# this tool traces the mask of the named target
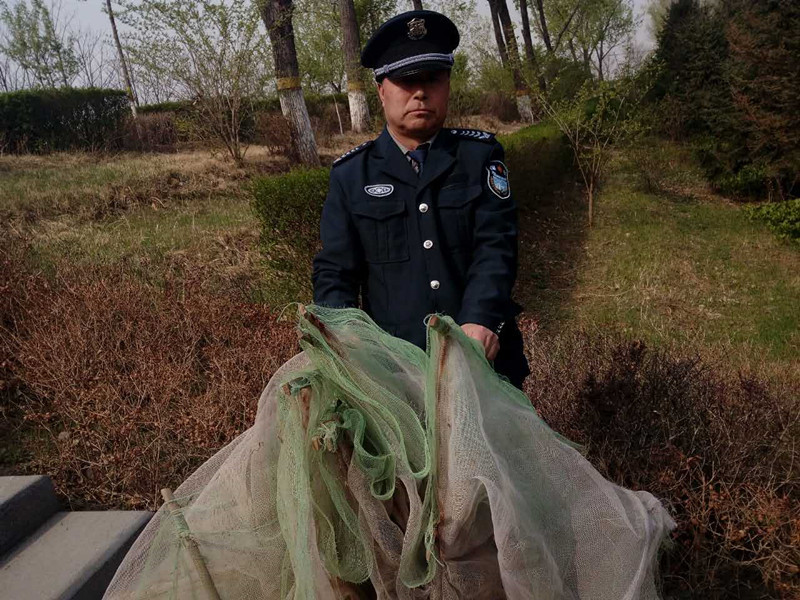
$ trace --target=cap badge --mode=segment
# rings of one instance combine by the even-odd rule
[[[418,40],[422,38],[427,34],[427,30],[425,26],[425,20],[421,18],[415,18],[407,22],[408,30],[408,37],[412,40]]]

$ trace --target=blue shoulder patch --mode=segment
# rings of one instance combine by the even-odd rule
[[[493,133],[481,130],[473,129],[465,129],[456,128],[448,130],[450,133],[465,139],[469,139],[478,141],[491,142],[495,141],[495,136]]]
[[[374,140],[368,140],[368,141],[350,150],[342,155],[333,162],[331,166],[335,167],[355,155],[370,147],[374,142]]]

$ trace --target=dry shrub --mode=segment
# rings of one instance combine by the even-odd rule
[[[172,153],[177,151],[178,139],[178,131],[175,119],[175,114],[171,112],[164,112],[160,113],[141,113],[136,120],[127,119],[123,133],[123,149],[128,150],[146,152],[163,152]]]
[[[158,489],[179,484],[206,459],[252,424],[259,394],[274,371],[297,351],[296,335],[289,324],[276,322],[276,314],[261,306],[204,293],[201,281],[166,282],[162,289],[138,281],[122,270],[64,269],[52,279],[24,271],[19,256],[4,253],[0,285],[2,390],[15,423],[5,433],[17,448],[24,446],[30,459],[16,466],[15,472],[50,473],[58,490],[75,507],[154,508],[159,504]]]
[[[484,115],[489,115],[503,122],[519,121],[520,118],[514,97],[502,92],[487,92],[480,97],[480,113]]]
[[[291,140],[289,124],[280,112],[259,111],[254,114],[254,143],[266,146],[269,151],[274,155],[289,155],[291,148]]]
[[[554,429],[586,445],[589,459],[609,478],[631,489],[647,489],[666,502],[678,524],[672,549],[663,555],[666,594],[696,598],[796,598],[800,587],[797,567],[800,562],[800,502],[798,498],[798,453],[796,445],[800,435],[800,398],[793,384],[761,380],[755,373],[732,373],[676,351],[654,350],[639,341],[604,335],[565,335],[545,340],[532,335],[533,323],[526,321],[530,356],[533,372],[525,387],[535,407]]]
[[[350,122],[349,105],[346,103],[338,103],[338,117],[335,105],[331,102],[323,105],[317,108],[317,114],[311,116],[312,129],[313,129],[318,146],[326,147],[330,146],[334,136],[338,136],[350,131]],[[340,119],[341,121],[341,131],[340,128]]]

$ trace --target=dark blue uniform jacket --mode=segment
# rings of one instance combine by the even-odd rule
[[[490,188],[490,162],[503,160],[503,148],[489,133],[473,130],[442,129],[434,140],[419,177],[385,128],[378,138],[347,153],[334,163],[321,221],[322,248],[313,264],[314,303],[336,307],[358,307],[360,294],[362,307],[385,331],[425,348],[426,341],[425,316],[434,313],[450,314],[459,324],[478,323],[500,334],[500,349],[494,368],[518,385],[529,371],[522,349],[522,340],[514,319],[520,307],[510,299],[517,268],[517,229],[516,206],[510,193],[497,193]]]

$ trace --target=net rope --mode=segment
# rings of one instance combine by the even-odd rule
[[[573,443],[551,430],[537,414],[524,394],[493,372],[480,346],[446,316],[429,317],[427,352],[384,332],[363,312],[356,309],[331,309],[313,306],[299,307],[298,326],[302,351],[279,368],[260,396],[255,424],[207,461],[175,491],[175,501],[159,510],[132,546],[104,596],[108,600],[204,600],[215,597],[196,565],[198,550],[218,596],[224,600],[433,599],[604,599],[646,600],[658,598],[656,570],[658,552],[674,523],[659,501],[647,492],[626,490],[602,478]]]

